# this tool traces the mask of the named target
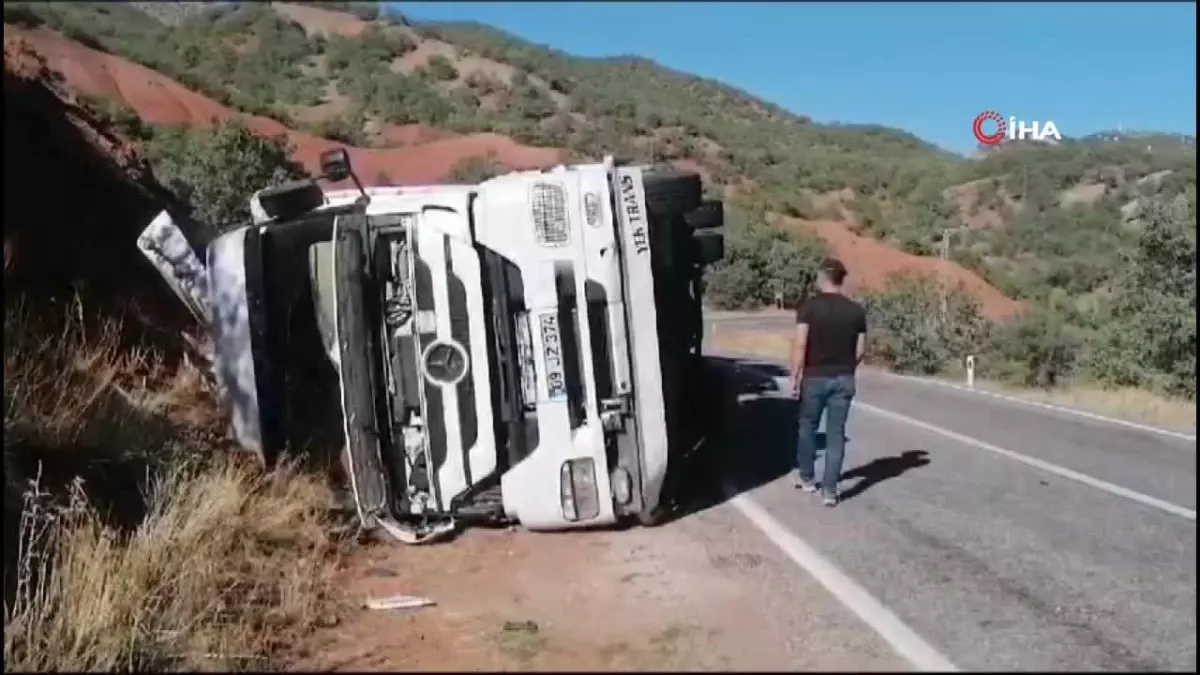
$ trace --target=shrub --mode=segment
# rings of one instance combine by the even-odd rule
[[[942,371],[949,362],[980,351],[989,328],[973,298],[958,287],[947,292],[947,311],[944,321],[941,315],[941,287],[934,277],[917,274],[900,274],[892,277],[882,290],[863,293],[863,301],[868,313],[869,356],[873,360],[889,366],[898,371],[930,375]]]
[[[710,303],[719,308],[738,309],[763,306],[773,302],[776,293],[782,294],[785,303],[790,306],[798,305],[810,290],[820,262],[827,254],[824,243],[813,235],[790,232],[752,217],[748,220],[734,209],[727,207],[730,212],[725,259],[705,272],[705,293]]]
[[[45,23],[43,19],[30,9],[19,5],[11,4],[3,4],[3,20],[5,24],[10,24],[30,29],[39,27]]]
[[[313,128],[313,133],[321,137],[351,146],[362,146],[365,142],[365,135],[362,129],[362,125],[345,117],[336,117],[318,122]]]
[[[452,81],[458,78],[458,72],[451,60],[440,54],[435,54],[429,58],[424,67],[425,71],[434,81]]]
[[[1058,385],[1076,373],[1083,337],[1066,321],[1063,310],[1042,305],[1031,307],[1013,319],[997,327],[988,347],[982,370],[990,376],[1025,387],[1049,388]]]
[[[1196,281],[1196,194],[1194,188],[1174,200],[1156,199],[1148,202],[1144,226],[1137,245],[1117,283],[1118,294],[1088,354],[1087,363],[1089,372],[1102,381],[1111,385],[1148,387],[1194,400],[1196,395]]]
[[[186,128],[160,132],[144,147],[160,182],[186,194],[177,195],[192,208],[192,216],[202,223],[221,230],[250,220],[248,200],[254,190],[308,176],[303,167],[290,159],[291,148],[283,138],[264,138],[237,122],[223,122],[210,129]]]
[[[506,167],[496,162],[492,153],[484,157],[474,156],[463,159],[456,163],[447,179],[453,183],[476,184],[507,172]]]
[[[94,97],[85,94],[81,94],[76,97],[82,107],[96,117],[98,121],[108,126],[129,140],[138,141],[146,141],[153,137],[153,128],[145,123],[133,110],[108,98]]]

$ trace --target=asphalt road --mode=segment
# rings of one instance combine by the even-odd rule
[[[731,425],[730,441],[716,446],[703,473],[754,504],[786,531],[771,538],[797,536],[960,670],[1196,670],[1196,441],[871,372],[863,372],[849,424],[842,504],[827,510],[816,497],[794,490],[787,472],[794,466],[795,405],[774,390],[782,373],[775,365],[729,358],[723,363],[743,391]],[[711,504],[697,497],[693,511]]]

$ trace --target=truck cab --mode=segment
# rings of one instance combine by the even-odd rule
[[[315,180],[257,191],[250,200],[254,222],[223,234],[207,246],[206,264],[172,265],[192,270],[193,281],[167,279],[208,324],[215,345],[214,372],[229,405],[234,436],[270,463],[289,446],[297,429],[337,407],[344,461],[361,524],[410,542],[426,541],[467,521],[515,521],[532,530],[556,530],[610,524],[632,516],[651,523],[660,510],[671,461],[704,438],[691,397],[701,390],[701,271],[723,255],[721,202],[703,200],[698,175],[607,161],[508,174],[477,184],[324,191]],[[295,370],[312,368],[313,354],[323,354],[337,380],[299,415]],[[171,226],[160,215],[138,243],[159,269]],[[335,151],[322,160],[326,178],[354,177],[347,154]]]

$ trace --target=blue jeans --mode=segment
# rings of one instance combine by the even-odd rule
[[[823,493],[835,496],[844,461],[845,449],[845,428],[852,401],[857,391],[854,375],[841,375],[830,377],[804,377],[800,382],[797,463],[799,478],[810,483],[814,478],[818,428],[822,413],[826,413],[826,442],[824,472],[821,483]]]

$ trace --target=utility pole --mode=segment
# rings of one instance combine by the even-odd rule
[[[948,312],[948,288],[947,271],[949,255],[949,242],[950,228],[943,228],[940,244],[940,257],[943,264],[939,267],[940,277],[940,318],[942,325],[945,325]]]
[[[967,226],[959,226],[950,228],[943,228],[940,243],[939,256],[942,262],[939,269],[940,285],[940,321],[945,325],[948,313],[948,271],[950,244],[950,235],[965,230]]]

